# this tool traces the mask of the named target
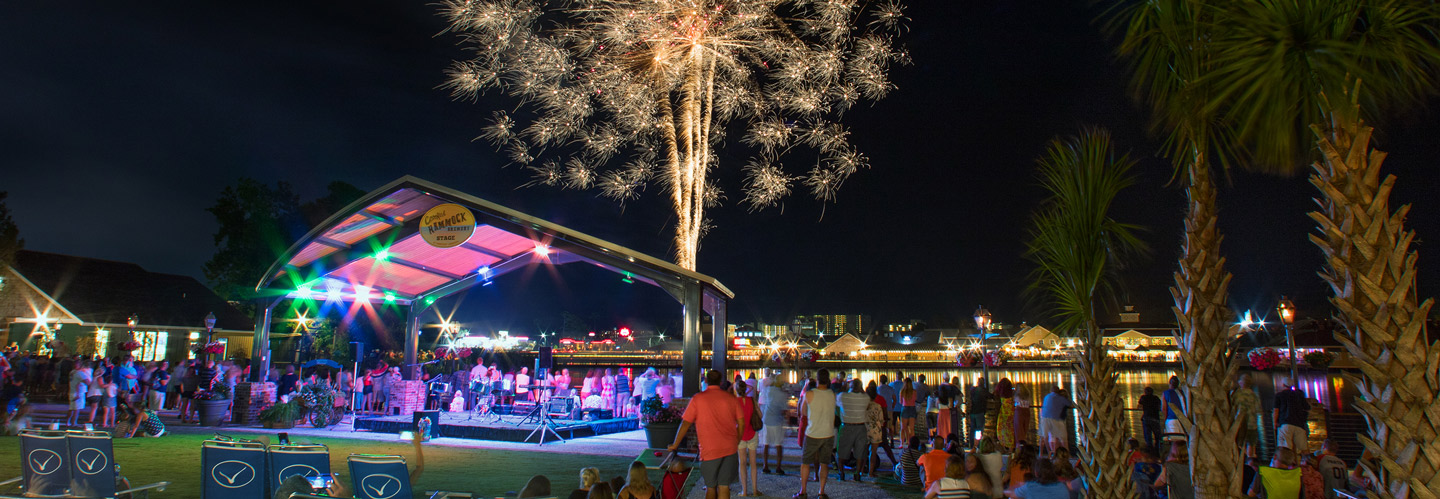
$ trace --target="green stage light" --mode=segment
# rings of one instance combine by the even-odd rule
[[[393,303],[396,299],[396,295],[391,292],[387,292],[384,296],[384,301],[388,303]]]
[[[388,259],[390,255],[389,254],[388,249],[382,249],[374,255],[375,260],[383,261]]]

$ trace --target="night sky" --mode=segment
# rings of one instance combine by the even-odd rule
[[[669,256],[669,208],[658,185],[623,208],[590,192],[518,187],[529,179],[484,142],[473,142],[493,110],[515,105],[495,92],[475,103],[452,101],[440,85],[449,61],[466,56],[428,2],[362,0],[343,2],[6,2],[0,10],[0,182],[29,249],[137,262],[150,270],[199,276],[212,251],[215,222],[204,209],[241,176],[293,183],[304,200],[322,195],[326,184],[339,179],[368,191],[405,174],[431,180],[657,256]],[[1032,165],[1050,138],[1092,125],[1109,127],[1119,146],[1140,160],[1141,182],[1118,203],[1117,218],[1147,226],[1153,257],[1128,271],[1124,301],[1140,306],[1146,321],[1170,321],[1168,287],[1180,236],[1183,196],[1145,129],[1146,115],[1125,93],[1126,76],[1084,2],[987,1],[910,1],[911,32],[904,39],[915,64],[891,71],[899,90],[883,100],[856,108],[845,117],[856,145],[874,165],[850,178],[833,205],[794,195],[780,208],[750,214],[740,205],[739,167],[749,153],[735,141],[721,152],[721,181],[730,196],[700,250],[699,268],[736,291],[730,322],[780,322],[797,313],[866,313],[883,323],[918,319],[953,325],[983,303],[1000,322],[1045,321],[1043,308],[1023,298],[1029,266],[1021,257],[1025,224],[1040,195]],[[1282,293],[1292,296],[1304,315],[1328,316],[1318,252],[1306,239],[1313,190],[1303,178],[1274,178],[1236,172],[1220,194],[1235,309],[1269,310]],[[675,303],[653,288],[626,291],[608,274],[562,268],[554,272],[520,272],[450,307],[463,319],[519,329],[564,310],[604,320],[668,322]],[[1438,185],[1440,114],[1421,108],[1382,121],[1376,145],[1390,153],[1386,171],[1401,176],[1392,204],[1418,201],[1408,220],[1422,250],[1440,234],[1440,204],[1427,195]],[[1440,266],[1422,258],[1421,293],[1435,293]],[[792,171],[804,170],[805,160],[791,160]]]

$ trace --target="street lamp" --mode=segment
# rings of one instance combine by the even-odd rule
[[[1291,327],[1295,318],[1295,305],[1287,298],[1283,296],[1277,307],[1285,331],[1291,366],[1291,380],[1292,386],[1298,386],[1297,365],[1296,353],[1293,335]]]
[[[982,369],[982,377],[985,381],[988,386],[988,361],[986,357],[986,347],[984,342],[988,331],[991,325],[992,317],[991,313],[980,305],[973,316],[977,327],[980,333],[980,345]]]
[[[208,348],[208,346],[212,340],[213,330],[217,320],[212,311],[203,319],[206,329],[206,333],[204,341],[204,348]],[[207,351],[205,355],[201,360],[208,359],[210,354]]]

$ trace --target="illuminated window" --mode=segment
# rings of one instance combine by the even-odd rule
[[[139,332],[135,333],[136,339],[141,344],[141,348],[139,352],[136,356],[136,361],[147,362],[161,361],[165,359],[166,348],[168,344],[168,332],[151,332]]]
[[[190,332],[188,336],[190,346],[187,350],[187,359],[196,359],[196,353],[194,348],[200,337],[200,332]]]
[[[108,349],[108,345],[110,337],[110,331],[103,329],[97,329],[95,333],[95,339],[96,343],[97,355],[102,356],[106,356]]]

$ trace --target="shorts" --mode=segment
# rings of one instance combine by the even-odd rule
[[[847,423],[842,425],[839,434],[838,457],[842,462],[851,458],[863,459],[868,455],[867,450],[869,444],[868,429],[864,423]]]
[[[738,454],[731,454],[721,458],[702,461],[700,465],[701,476],[706,487],[727,487],[738,480]]]
[[[900,418],[917,418],[917,409],[913,406],[904,406],[900,414]]]
[[[1165,421],[1164,434],[1166,436],[1175,435],[1188,437],[1188,433],[1184,428],[1179,419],[1168,419]]]
[[[770,425],[769,423],[762,431],[762,443],[767,446],[783,446],[783,442],[785,435],[785,431],[783,426],[779,424]]]
[[[1302,454],[1308,451],[1308,431],[1302,427],[1290,424],[1282,424],[1277,431],[1277,447],[1287,447],[1294,451],[1298,454]]]
[[[368,394],[372,393],[373,389],[373,385],[365,385],[363,388],[363,394]]]
[[[69,410],[82,410],[87,407],[85,398],[71,398],[69,405]]]
[[[834,437],[822,438],[806,437],[802,457],[802,464],[828,464],[834,451]]]
[[[1068,447],[1068,438],[1065,421],[1064,419],[1046,418],[1041,417],[1040,434],[1044,439],[1054,439],[1060,441],[1061,444]]]
[[[758,449],[760,438],[760,433],[757,432],[751,439],[739,441],[737,448],[739,451],[743,451],[747,450],[754,451]]]
[[[104,407],[109,408],[114,408],[118,405],[116,396],[106,396],[104,400]]]
[[[99,406],[102,401],[103,397],[98,395],[96,396],[90,396],[86,397],[86,404],[93,406]]]
[[[188,400],[194,399],[195,390],[185,390],[181,392],[182,398]]]

